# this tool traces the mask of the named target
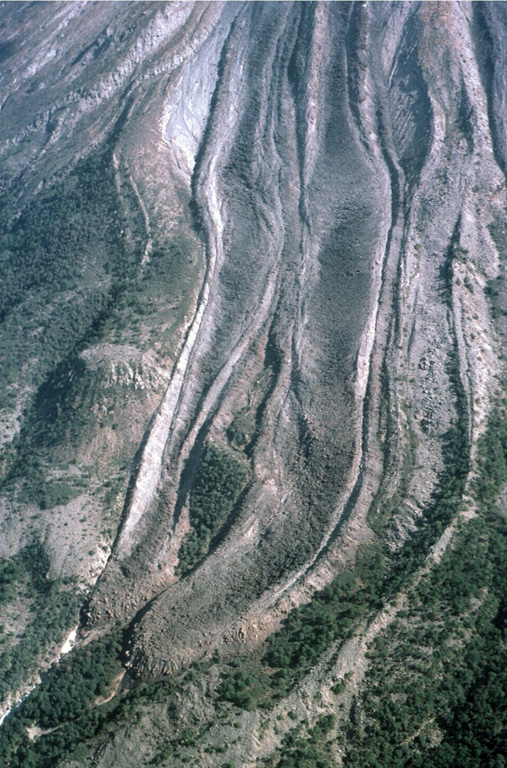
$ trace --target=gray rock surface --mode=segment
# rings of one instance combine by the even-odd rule
[[[338,3],[214,2],[112,3],[4,4],[1,34],[0,115],[1,188],[6,200],[5,228],[14,227],[30,206],[51,199],[79,166],[104,151],[115,202],[105,234],[89,233],[70,255],[81,271],[74,287],[42,294],[48,318],[31,321],[29,288],[1,320],[10,345],[20,328],[26,338],[12,383],[15,400],[3,410],[2,434],[7,446],[15,433],[26,447],[43,424],[55,419],[58,438],[39,442],[47,473],[72,465],[87,470],[86,525],[69,506],[72,533],[63,529],[66,511],[31,522],[36,505],[10,489],[1,507],[2,554],[11,555],[35,535],[46,545],[55,574],[76,574],[87,594],[78,637],[84,642],[118,622],[129,627],[128,680],[156,679],[222,647],[256,646],[292,608],[307,601],[353,559],[357,548],[376,537],[369,514],[378,498],[395,499],[386,535],[392,550],[402,547],[427,512],[446,465],[446,435],[455,423],[467,424],[473,478],[477,443],[500,391],[503,318],[494,325],[486,287],[501,274],[505,240],[507,144],[507,9],[503,3]],[[179,553],[193,519],[188,508],[204,448],[212,442],[242,451],[252,473],[235,506],[189,573],[178,571]],[[77,332],[49,358],[41,353],[35,325],[56,329],[68,303],[89,314],[94,331]],[[83,421],[77,431],[54,418],[47,384],[57,373],[71,394],[55,396]],[[133,320],[121,278],[151,298],[150,308]],[[245,445],[231,445],[231,423],[246,412],[253,430]],[[112,278],[106,265],[111,237],[121,256]],[[107,751],[94,765],[119,765],[118,756]],[[112,478],[118,485],[114,502],[103,488]],[[158,288],[156,274],[163,260],[167,281]],[[89,563],[90,538],[103,548]],[[136,754],[123,752],[122,766],[135,765]]]

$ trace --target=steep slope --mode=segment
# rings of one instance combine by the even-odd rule
[[[379,463],[384,461],[384,495],[393,495],[401,480],[401,459],[410,434],[414,448],[412,476],[403,478],[408,493],[389,523],[399,546],[431,500],[445,466],[443,438],[459,417],[468,440],[481,433],[493,390],[490,377],[498,371],[484,297],[469,290],[496,276],[497,256],[487,228],[488,217],[502,215],[503,183],[482,118],[487,112],[485,97],[466,91],[481,84],[473,59],[454,65],[427,59],[433,43],[430,22],[407,6],[397,8],[383,34],[373,11],[335,7],[245,6],[237,17],[227,43],[208,128],[192,184],[208,244],[208,272],[187,374],[190,385],[166,394],[179,399],[175,412],[159,413],[167,435],[156,476],[149,457],[142,463],[116,547],[91,601],[91,621],[104,612],[102,594],[114,617],[130,618],[149,600],[157,598],[136,628],[134,644],[163,668],[198,647],[213,647],[224,631],[229,640],[249,633],[248,623],[269,622],[269,608],[319,560],[312,580],[320,586],[333,575],[328,561],[343,551],[340,531],[351,517],[367,539],[365,514],[380,481]],[[258,405],[253,437],[245,449],[254,471],[234,519],[196,571],[173,586],[176,557],[195,466],[206,442],[226,444],[231,421],[244,404],[254,376],[260,375],[268,367],[271,387]],[[377,423],[381,407],[388,408],[390,444],[379,442]],[[372,51],[369,63],[354,60],[358,47]],[[484,188],[498,190],[483,213]],[[362,102],[350,100],[354,90],[365,94]],[[484,352],[469,336],[485,340]],[[196,626],[207,627],[197,642]],[[380,48],[367,43],[385,38]],[[372,79],[368,90],[360,79]]]
[[[491,509],[505,483],[504,438],[494,431],[501,416],[506,302],[503,286],[505,250],[505,16],[500,3],[183,3],[11,6],[4,9],[2,107],[4,231],[2,332],[6,341],[2,553],[11,563],[24,564],[35,545],[52,590],[20,591],[19,639],[8,638],[6,704],[29,686],[76,621],[78,646],[101,649],[101,637],[121,629],[121,667],[111,665],[120,694],[104,709],[119,725],[111,739],[86,720],[75,742],[99,733],[69,765],[129,765],[184,758],[202,765],[222,765],[231,706],[239,706],[236,741],[227,754],[233,765],[357,764],[380,759],[404,765],[446,742],[449,723],[429,728],[432,713],[418,709],[398,744],[415,743],[414,751],[390,752],[380,739],[371,756],[365,744],[378,725],[371,708],[382,710],[381,685],[407,696],[382,653],[402,647],[417,658],[417,632],[426,631],[435,645],[439,618],[424,619],[432,588],[436,605],[461,617],[448,635],[466,658],[480,634],[492,638],[487,653],[497,653],[497,637],[484,628],[499,618],[501,524]],[[490,565],[470,578],[468,602],[449,608],[449,592],[461,587],[456,562],[476,555],[467,527],[487,542],[479,555]],[[28,611],[55,611],[54,593],[69,601],[35,659],[21,651],[34,633]],[[55,740],[39,738],[33,752],[43,764],[70,750],[65,728]],[[173,676],[158,705],[129,690]],[[27,703],[26,723],[54,726],[36,693]],[[141,698],[139,725],[123,728],[136,694]],[[368,665],[368,653],[374,641],[382,661]],[[227,666],[238,654],[248,677]],[[319,734],[333,734],[319,755]],[[486,485],[488,460],[498,476]],[[459,707],[459,696],[439,705]]]

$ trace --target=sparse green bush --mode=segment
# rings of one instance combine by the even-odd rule
[[[298,729],[289,732],[284,738],[280,752],[281,756],[268,761],[265,765],[277,768],[335,768],[336,761],[331,749],[331,744],[322,737],[328,732],[323,730],[321,724],[331,722],[333,715],[321,719],[305,738],[298,735]]]
[[[253,408],[244,408],[236,415],[228,430],[228,437],[232,444],[241,449],[246,448],[251,442],[255,432],[255,413]]]

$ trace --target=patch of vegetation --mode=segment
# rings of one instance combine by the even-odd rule
[[[17,557],[10,560],[4,559],[0,560],[0,606],[10,602],[17,595],[17,584],[22,579],[25,574],[25,570]]]
[[[433,503],[425,512],[424,516],[418,523],[418,528],[397,556],[390,578],[389,593],[400,589],[412,572],[424,562],[429,550],[438,539],[460,510],[470,468],[470,448],[468,435],[467,402],[459,371],[459,357],[457,347],[448,362],[448,374],[455,391],[457,419],[446,434],[443,449],[445,468],[440,480],[440,488]]]
[[[119,636],[116,631],[82,648],[74,650],[59,664],[52,667],[42,684],[32,692],[15,714],[8,719],[0,733],[0,757],[3,765],[20,766],[41,766],[50,765],[52,760],[59,760],[71,747],[71,740],[91,729],[92,723],[97,725],[101,718],[92,709],[97,698],[107,694],[114,679],[121,670]],[[26,730],[34,724],[44,729],[59,729],[33,744],[29,741]],[[80,725],[74,725],[73,721],[79,721]]]
[[[336,719],[333,714],[320,718],[306,737],[299,736],[299,727],[289,732],[284,738],[281,750],[282,756],[269,758],[261,763],[268,768],[334,768],[336,761],[330,740],[326,738],[335,725]]]
[[[284,621],[280,631],[271,636],[268,642],[268,650],[263,659],[264,663],[274,668],[307,669],[316,663],[324,651],[334,642],[338,640],[344,641],[353,634],[358,624],[381,599],[386,573],[386,559],[377,548],[371,547],[361,554],[354,569],[339,575],[328,587],[316,593],[310,603],[294,610]]]
[[[505,737],[503,730],[507,713],[507,658],[501,628],[504,611],[495,581],[503,581],[502,589],[505,596],[506,575],[493,575],[491,565],[500,556],[507,556],[507,535],[498,540],[499,529],[493,531],[481,520],[471,522],[452,551],[448,552],[440,565],[420,587],[407,617],[389,628],[375,643],[370,654],[371,664],[361,705],[366,717],[362,723],[352,725],[348,737],[349,752],[344,765],[374,768],[379,765],[401,766],[463,766],[467,768],[494,765],[493,759],[502,753]]]
[[[396,469],[400,477],[393,493],[388,494],[385,487],[385,483],[381,481],[379,490],[368,512],[367,520],[371,528],[378,536],[383,537],[392,520],[393,514],[397,508],[407,495],[413,470],[417,441],[408,419],[403,431],[403,437],[400,443],[398,429],[389,413],[390,391],[390,384],[386,361],[384,361],[381,374],[380,421],[379,430],[383,437],[384,463],[385,461],[384,479],[389,477]]]
[[[73,650],[62,664],[53,666],[41,687],[32,693],[20,707],[0,727],[0,764],[9,768],[51,768],[70,755],[77,761],[86,756],[91,738],[107,734],[109,738],[115,731],[138,717],[143,707],[161,700],[166,701],[172,693],[180,690],[178,684],[172,681],[140,686],[130,692],[114,697],[109,701],[95,706],[94,701],[105,694],[121,668],[119,660],[119,634],[115,631],[82,648]],[[36,722],[57,723],[50,732],[44,733],[33,741],[29,739],[27,731]],[[70,710],[66,709],[64,702],[70,702]],[[159,754],[152,764],[158,764]]]
[[[82,257],[90,237],[96,236],[102,228],[106,237],[107,228],[103,226],[106,221],[110,229],[118,226],[114,220],[107,221],[109,215],[116,211],[118,203],[114,182],[114,171],[109,152],[96,154],[78,165],[65,180],[25,209],[10,228],[5,225],[1,233],[2,257],[1,261],[0,302],[2,309],[1,319],[18,304],[34,289],[46,285],[61,291],[74,289],[85,268]]]
[[[24,716],[43,728],[52,728],[64,722],[78,719],[88,710],[99,697],[105,697],[109,691],[112,680],[122,671],[119,656],[121,649],[119,632],[96,641],[67,655],[60,664],[54,665],[46,680],[36,689],[24,706]]]
[[[129,182],[123,180],[118,194],[110,144],[101,149],[93,153],[47,190],[43,190],[21,214],[5,206],[0,217],[0,295],[2,339],[0,407],[14,408],[20,393],[36,392],[26,405],[21,435],[3,463],[8,492],[20,487],[21,499],[48,508],[67,502],[80,493],[73,481],[45,484],[48,469],[55,465],[57,447],[84,441],[97,423],[89,404],[95,393],[84,373],[80,352],[101,341],[150,348],[156,342],[173,354],[176,338],[190,308],[200,270],[196,240],[182,223],[174,227],[170,237],[154,242],[148,263],[140,266],[145,239],[144,217]],[[121,419],[121,406],[114,402],[116,417]]]
[[[78,497],[83,491],[84,483],[77,482],[73,483],[60,480],[49,482],[44,483],[40,491],[38,502],[41,509],[51,509],[57,506],[67,504],[72,500]]]
[[[37,668],[37,664],[42,655],[61,641],[66,630],[76,623],[80,599],[72,580],[48,580],[49,561],[42,546],[37,542],[23,549],[16,557],[11,559],[8,569],[11,581],[10,589],[18,592],[21,584],[24,585],[26,597],[33,601],[34,617],[25,630],[16,645],[5,651],[0,658],[0,700],[4,700],[10,691],[16,691],[29,674]]]
[[[507,482],[507,414],[504,409],[498,408],[491,419],[487,432],[478,441],[478,458],[480,470],[479,475],[474,482],[474,495],[483,509],[487,509],[491,504],[495,503],[504,483]]]
[[[430,549],[455,517],[461,507],[469,469],[469,445],[466,424],[460,419],[449,431],[446,437],[445,451],[447,467],[443,475],[439,492],[434,504],[428,508],[423,518],[418,524],[418,528],[396,557],[390,577],[390,594],[402,587],[408,578],[424,561]]]
[[[252,408],[246,407],[239,411],[233,420],[228,430],[227,434],[229,439],[234,446],[242,450],[246,448],[251,442],[255,433],[255,413]]]
[[[172,343],[174,334],[184,319],[195,277],[189,265],[195,254],[195,245],[181,232],[163,249],[155,250],[142,273],[128,267],[128,263],[110,269],[113,282],[106,300],[79,338],[75,338],[69,353],[54,366],[39,387],[27,414],[16,448],[16,458],[9,461],[9,470],[3,486],[12,492],[17,485],[21,486],[19,500],[36,503],[44,510],[66,503],[82,493],[79,479],[46,482],[47,471],[58,462],[54,458],[64,461],[66,452],[61,451],[61,446],[75,445],[81,442],[99,426],[93,408],[96,392],[87,375],[80,351],[114,334],[118,343],[151,344],[150,338],[145,338],[141,326],[161,326],[155,317],[167,303],[175,290],[181,290],[179,305],[181,310],[175,313],[167,330]],[[122,408],[127,402],[127,394],[116,395],[109,389],[106,396],[111,411],[120,422]],[[129,398],[140,398],[140,393],[133,390]],[[158,342],[165,334],[157,330]]]
[[[250,664],[247,668],[242,668],[241,662],[234,662],[231,666],[231,670],[224,674],[218,692],[219,697],[224,701],[228,701],[245,710],[250,711],[267,702],[271,690],[270,675],[261,667]]]
[[[183,324],[189,307],[199,271],[199,251],[194,240],[186,232],[183,226],[174,231],[171,238],[159,243],[155,243],[148,263],[127,286],[122,302],[114,308],[108,328],[116,335],[118,328],[123,329],[126,342],[147,345],[151,344],[155,335],[158,342],[167,341],[169,354],[174,354],[175,344],[175,335]],[[135,328],[141,324],[149,329],[149,334],[145,339]],[[157,321],[156,331],[152,326]],[[166,312],[170,304],[171,313]]]
[[[191,569],[207,551],[211,541],[225,523],[250,476],[250,468],[248,462],[242,454],[227,447],[210,443],[207,447],[199,469],[190,499],[190,521],[193,529],[183,539],[180,551],[179,571],[184,573]]]
[[[34,372],[36,385],[41,383],[47,371],[70,352],[72,348],[91,332],[98,319],[106,310],[115,279],[108,274],[116,271],[123,279],[131,273],[139,258],[135,249],[128,246],[122,233],[126,225],[116,192],[111,154],[108,150],[95,154],[81,163],[63,180],[41,195],[17,217],[14,223],[0,222],[0,298],[3,347],[1,374],[5,386],[13,382],[19,377],[20,363],[35,353],[39,362]]]
[[[498,251],[500,257],[503,261],[507,261],[507,225],[504,219],[496,218],[488,227],[489,231]]]

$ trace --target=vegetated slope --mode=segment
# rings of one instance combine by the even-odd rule
[[[3,187],[5,191],[2,332],[6,341],[5,454],[2,517],[7,620],[19,635],[5,638],[12,696],[28,686],[82,606],[76,650],[4,725],[3,758],[10,765],[48,765],[71,754],[65,765],[384,765],[489,765],[502,754],[503,572],[505,445],[501,353],[507,307],[503,283],[505,248],[505,14],[496,4],[246,3],[43,5],[13,4],[4,27]],[[71,606],[31,660],[23,650],[33,628],[28,611],[54,610],[53,603],[30,592],[25,553],[35,546],[45,574]],[[69,675],[80,681],[72,711],[65,711]],[[16,620],[12,583],[23,583]]]

